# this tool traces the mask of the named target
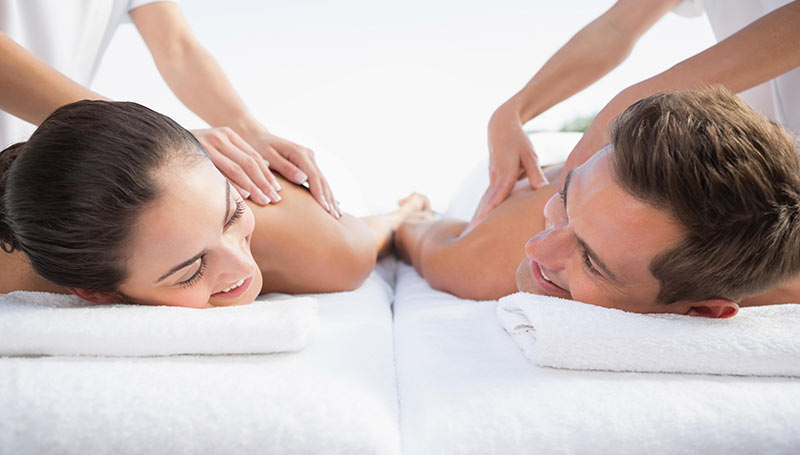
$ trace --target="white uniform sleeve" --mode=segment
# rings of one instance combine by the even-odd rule
[[[703,0],[684,0],[671,10],[672,12],[681,16],[688,17],[695,17],[699,16],[703,14],[705,9],[704,7]]]
[[[132,23],[129,12],[139,7],[152,3],[161,2],[166,1],[174,3],[179,3],[179,0],[129,0],[125,13],[123,23]]]

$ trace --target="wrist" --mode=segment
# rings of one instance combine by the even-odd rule
[[[248,115],[242,117],[228,126],[234,130],[240,136],[248,142],[253,141],[269,134],[270,134],[266,127]]]

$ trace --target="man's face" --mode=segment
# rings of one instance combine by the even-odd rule
[[[518,289],[525,292],[567,298],[601,306],[639,313],[682,312],[677,306],[655,303],[661,285],[650,271],[650,264],[655,257],[677,244],[683,234],[680,227],[666,212],[645,204],[627,193],[615,182],[611,170],[612,147],[605,147],[584,164],[570,173],[561,192],[553,195],[544,208],[546,229],[529,240],[525,247],[526,257],[518,267],[516,277]]]

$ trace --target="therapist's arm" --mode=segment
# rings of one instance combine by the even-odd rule
[[[620,64],[627,57],[640,36],[677,4],[680,0],[619,0],[609,10],[582,29],[554,54],[522,89],[497,109],[490,120],[488,130],[490,161],[490,185],[484,194],[468,229],[472,228],[508,196],[522,173],[526,173],[530,184],[534,189],[546,184],[547,180],[540,169],[537,156],[523,128],[525,123],[595,82]]]
[[[49,114],[62,105],[84,99],[106,99],[106,98],[86,88],[54,69],[4,34],[0,32],[0,109],[35,125],[40,124]]]
[[[719,84],[737,93],[758,85],[800,66],[800,0],[796,0],[764,16],[723,41],[655,76],[625,89],[600,111],[570,155],[564,169],[564,173],[588,160],[601,146],[608,142],[607,130],[609,122],[629,106],[640,99],[659,92],[690,89]],[[783,100],[789,104],[798,100]]]
[[[276,192],[280,188],[270,170],[274,169],[289,180],[299,184],[307,181],[312,194],[319,204],[338,219],[341,215],[326,179],[318,168],[312,150],[272,134],[252,116],[214,58],[197,40],[178,6],[171,2],[158,2],[139,7],[129,13],[149,49],[160,73],[170,88],[185,105],[215,129],[211,131],[194,132],[210,152],[213,163],[236,184],[248,192],[255,203],[265,194],[274,202],[280,200]]]

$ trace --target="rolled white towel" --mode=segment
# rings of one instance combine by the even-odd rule
[[[556,298],[518,292],[499,300],[498,313],[501,323],[529,360],[541,366],[571,369],[621,371],[800,377],[800,305],[792,304],[742,308],[733,319],[716,319],[670,314],[637,314]]]
[[[241,354],[297,351],[305,347],[318,324],[316,299],[308,297],[273,296],[269,298],[261,297],[252,304],[240,306],[199,309],[159,306],[121,305],[94,305],[71,295],[31,292],[14,292],[0,296],[0,355],[160,356],[182,354]]]

